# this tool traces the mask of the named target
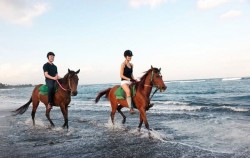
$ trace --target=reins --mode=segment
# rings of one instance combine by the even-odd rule
[[[61,87],[61,89],[63,89],[64,91],[70,91],[71,92],[71,89],[66,89],[59,82],[58,80],[56,80],[58,84]],[[70,82],[69,82],[69,87],[72,87],[70,86]],[[69,80],[70,81],[70,80]]]

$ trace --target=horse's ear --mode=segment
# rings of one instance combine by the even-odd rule
[[[159,73],[161,70],[161,68],[159,68]]]
[[[71,70],[68,68],[68,72],[69,74]]]
[[[80,68],[76,73],[77,75],[80,71]]]
[[[153,66],[151,64],[151,69],[153,69]]]

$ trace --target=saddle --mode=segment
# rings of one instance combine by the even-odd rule
[[[126,99],[126,94],[124,90],[123,90],[121,86],[115,91],[116,100],[117,99]],[[136,94],[136,92],[135,85],[131,85],[133,86],[130,86],[131,95],[133,98]]]
[[[39,94],[44,95],[48,95],[48,86],[43,84],[43,85],[39,87]],[[55,94],[58,90],[58,85],[56,82],[55,87]]]

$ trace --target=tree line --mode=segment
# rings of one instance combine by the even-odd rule
[[[1,83],[0,84],[0,89],[11,88],[25,87],[31,87],[34,85],[30,84],[26,84],[14,85],[9,85]]]

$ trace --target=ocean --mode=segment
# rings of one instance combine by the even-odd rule
[[[69,157],[73,158],[84,157],[113,157],[117,158],[122,157],[169,158],[218,157],[229,158],[233,157],[240,158],[250,157],[250,78],[226,78],[222,79],[211,79],[176,81],[166,81],[167,89],[164,93],[157,92],[152,99],[154,106],[147,113],[149,125],[152,130],[149,134],[144,125],[139,133],[137,127],[139,123],[139,113],[136,109],[136,115],[130,115],[128,108],[123,108],[124,113],[127,117],[127,122],[122,125],[122,118],[118,112],[115,116],[115,125],[111,125],[110,114],[111,110],[109,102],[104,97],[95,105],[94,100],[99,91],[108,88],[116,84],[104,84],[82,85],[78,85],[78,95],[73,97],[69,109],[69,130],[61,128],[64,122],[60,108],[54,107],[51,112],[51,117],[55,124],[55,128],[51,128],[45,116],[45,106],[40,104],[36,114],[36,126],[33,126],[31,116],[31,104],[29,108],[23,115],[11,116],[11,111],[19,107],[28,102],[34,87],[6,89],[0,89],[0,157]]]

